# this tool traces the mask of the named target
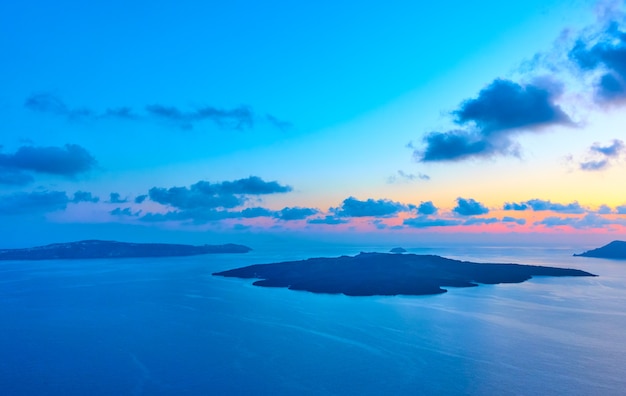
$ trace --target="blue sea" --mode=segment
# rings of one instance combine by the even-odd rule
[[[246,254],[197,256],[178,258],[0,262],[0,395],[469,395],[623,395],[626,390],[626,261],[571,257],[584,249],[559,246],[461,246],[419,247],[403,246],[412,253],[434,254],[471,261],[531,264],[584,269],[600,277],[568,278],[536,278],[520,284],[483,285],[472,288],[450,288],[448,293],[432,296],[348,297],[252,286],[252,281],[211,276],[213,272],[254,264],[323,256],[330,257],[367,251],[388,251],[392,246],[326,245],[301,247],[268,245]]]

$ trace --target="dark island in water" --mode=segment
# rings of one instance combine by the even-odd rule
[[[447,292],[441,287],[471,287],[479,284],[518,283],[528,280],[533,276],[597,276],[581,270],[514,264],[485,264],[449,259],[433,255],[400,254],[386,253],[362,253],[355,256],[343,256],[335,258],[319,258],[270,264],[261,264],[215,273],[217,276],[260,279],[253,285],[269,287],[281,287],[318,293],[341,294],[352,296],[397,295],[422,295],[437,294]]]
[[[626,259],[626,242],[617,240],[611,242],[605,246],[584,252],[580,254],[574,254],[574,256],[585,257],[605,258],[612,259]]]
[[[111,241],[90,240],[76,242],[52,244],[38,247],[18,249],[0,249],[0,260],[40,260],[65,259],[125,258],[190,256],[197,255],[223,253],[246,253],[250,251],[249,247],[235,244],[213,245],[202,245],[198,246],[179,244],[149,243],[131,243]]]

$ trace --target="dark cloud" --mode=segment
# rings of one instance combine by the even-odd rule
[[[291,123],[279,119],[266,113],[265,117],[257,117],[249,106],[241,106],[230,109],[222,109],[210,106],[201,106],[189,111],[182,110],[176,107],[157,104],[145,106],[144,111],[138,113],[128,106],[111,107],[102,112],[86,108],[73,108],[67,105],[58,97],[49,93],[39,93],[32,95],[26,99],[24,106],[33,111],[64,117],[71,121],[85,120],[92,121],[107,119],[113,119],[131,121],[162,121],[183,129],[192,129],[198,123],[206,121],[213,122],[219,129],[231,129],[240,130],[253,128],[257,119],[265,120],[272,126],[283,131],[292,127]]]
[[[188,187],[159,188],[155,187],[149,190],[149,196],[152,201],[180,209],[211,208],[233,208],[241,205],[247,200],[246,196],[253,195],[262,195],[288,192],[292,190],[291,186],[282,185],[275,181],[267,182],[256,176],[250,176],[249,178],[232,181],[226,181],[219,183],[213,183],[205,181],[200,181]]]
[[[276,213],[276,217],[282,220],[288,221],[295,220],[302,220],[319,213],[319,210],[311,208],[295,207],[286,207]]]
[[[564,213],[579,214],[587,212],[579,203],[575,201],[567,204],[554,203],[548,200],[532,199],[527,201],[518,203],[505,203],[503,207],[504,210],[512,210],[521,211],[525,210],[542,211],[551,211]]]
[[[626,214],[626,205],[620,205],[616,207],[616,210],[617,214]]]
[[[410,227],[415,228],[441,227],[450,226],[454,226],[462,224],[462,222],[458,220],[448,219],[436,219],[430,218],[426,216],[418,216],[414,218],[408,218],[403,220],[403,224]]]
[[[91,192],[78,191],[74,193],[74,196],[72,200],[73,203],[86,202],[96,203],[100,200],[99,199],[98,197],[94,197]]]
[[[444,132],[429,132],[423,139],[426,147],[422,150],[414,150],[414,158],[421,162],[452,161],[459,161],[474,157],[488,157],[498,153],[505,154],[507,149],[508,144],[501,148],[496,147],[477,132],[471,132],[457,129]]]
[[[336,215],[342,217],[365,217],[369,216],[380,217],[386,217],[391,216],[399,212],[409,210],[408,206],[400,203],[385,199],[373,200],[375,199],[369,199],[365,201],[361,201],[353,197],[349,197],[343,201],[342,205],[334,210]]]
[[[110,192],[110,199],[106,202],[109,203],[118,204],[127,203],[128,201],[126,198],[122,199],[120,194],[116,192],[112,192],[111,194]]]
[[[490,210],[480,203],[472,199],[465,199],[458,197],[457,200],[457,206],[452,211],[462,216],[469,216],[480,215],[488,213]]]
[[[281,185],[276,181],[267,182],[256,176],[251,176],[245,179],[241,179],[234,181],[226,181],[219,184],[213,184],[212,186],[220,193],[238,194],[247,195],[259,195],[281,193],[286,193],[292,191],[292,187],[285,185]]]
[[[431,201],[427,201],[425,202],[421,202],[419,206],[417,208],[417,213],[423,215],[430,215],[435,214],[438,210],[438,209]]]
[[[571,122],[568,116],[553,101],[554,92],[550,91],[548,87],[541,87],[531,84],[523,86],[509,80],[496,79],[488,86],[480,91],[477,98],[464,101],[458,110],[452,112],[456,117],[455,122],[459,125],[471,124],[479,128],[482,135],[487,136],[513,129],[533,127],[552,124],[566,124]]]
[[[135,196],[134,202],[138,204],[140,204],[144,202],[147,197],[148,199],[148,195],[140,195],[136,197]]]
[[[455,117],[454,123],[463,128],[458,128],[443,132],[429,132],[423,139],[425,148],[414,150],[414,158],[420,162],[455,161],[481,157],[491,157],[495,155],[519,155],[519,147],[511,138],[523,130],[535,130],[544,126],[560,124],[565,125],[572,123],[569,117],[554,101],[557,91],[549,84],[540,85],[531,84],[521,85],[509,80],[496,79],[488,86],[479,92],[476,98],[466,100],[451,114]]]
[[[596,38],[580,37],[569,53],[569,57],[583,72],[600,72],[599,76],[595,83],[596,97],[597,102],[620,101],[626,98],[626,33],[621,30],[618,22],[611,22]]]
[[[604,204],[600,206],[597,211],[598,214],[609,214],[613,213],[613,210],[607,205]]]
[[[0,174],[18,174],[17,180],[28,176],[20,175],[20,172],[25,171],[73,177],[85,172],[92,170],[96,165],[96,161],[92,155],[85,149],[79,145],[71,144],[67,144],[62,147],[45,147],[23,146],[18,149],[14,154],[4,154],[0,153]]]
[[[307,223],[312,224],[323,224],[332,225],[345,224],[349,222],[348,220],[339,218],[337,217],[328,215],[322,218],[316,218],[307,220]]]
[[[28,193],[24,192],[20,192],[9,195],[0,196],[0,214],[5,215],[30,214],[51,212],[65,209],[70,200],[65,192],[55,191],[46,191],[44,192],[34,192]]]

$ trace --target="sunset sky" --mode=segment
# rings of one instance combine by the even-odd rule
[[[394,2],[186,1],[25,1],[0,4],[0,86],[0,248],[87,239],[205,243],[244,242],[270,238],[440,240],[477,237],[507,241],[559,238],[611,240],[626,238],[626,23],[624,2],[573,0]]]

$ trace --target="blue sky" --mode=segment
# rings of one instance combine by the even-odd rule
[[[623,2],[531,1],[520,2],[458,1],[427,5],[406,1],[384,4],[355,2],[302,4],[290,2],[123,2],[27,1],[0,5],[0,44],[5,60],[1,65],[0,117],[3,121],[0,157],[0,235],[7,247],[88,238],[206,242],[248,241],[260,236],[301,235],[411,239],[418,235],[449,240],[449,235],[524,236],[566,234],[578,237],[591,234],[614,239],[624,235],[626,203],[623,186],[625,117],[621,114],[626,67]]]

